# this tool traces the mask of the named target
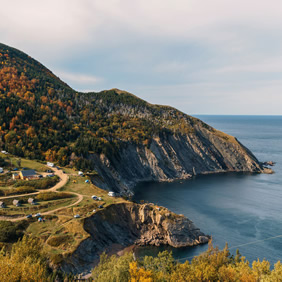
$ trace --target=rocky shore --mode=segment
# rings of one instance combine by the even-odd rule
[[[133,188],[137,183],[145,181],[170,181],[178,179],[188,179],[194,175],[210,173],[233,172],[238,172],[269,173],[270,169],[265,168],[248,149],[241,144],[236,138],[211,128],[207,129],[204,127],[197,125],[194,133],[183,135],[180,134],[176,135],[169,133],[154,137],[149,147],[138,145],[131,143],[126,143],[117,154],[107,158],[104,154],[99,155],[93,154],[89,156],[95,165],[95,169],[98,173],[100,177],[95,177],[91,180],[98,186],[105,189],[110,189],[119,192],[131,193]]]
[[[84,228],[89,234],[89,238],[81,242],[76,251],[68,256],[60,265],[60,269],[66,272],[79,273],[87,273],[98,262],[99,256],[103,251],[107,251],[112,254],[112,249],[116,249],[116,253],[120,250],[134,244],[139,246],[150,245],[158,246],[163,245],[169,245],[177,248],[193,246],[209,242],[209,237],[203,233],[187,218],[181,215],[175,214],[163,207],[158,207],[152,204],[121,203],[111,205],[97,212],[84,220]]]

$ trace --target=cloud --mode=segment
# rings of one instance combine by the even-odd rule
[[[145,0],[141,1],[121,0],[96,1],[90,0],[51,0],[47,1],[29,0],[11,0],[2,2],[0,12],[0,41],[22,50],[37,59],[52,70],[64,70],[58,73],[60,77],[77,90],[97,88],[104,89],[118,87],[128,90],[158,103],[172,104],[186,111],[217,113],[227,109],[233,113],[256,112],[258,108],[265,113],[265,109],[252,107],[255,93],[260,96],[255,101],[263,101],[270,112],[271,107],[275,108],[282,101],[274,92],[282,90],[279,82],[272,86],[272,82],[280,79],[282,68],[281,46],[282,42],[282,2],[278,0],[261,1],[225,0],[206,1],[202,0]],[[249,106],[241,107],[235,97],[241,97]],[[273,101],[268,100],[262,91],[270,92]]]
[[[77,90],[81,90],[81,87],[89,86],[90,85],[93,92],[95,86],[96,89],[97,84],[101,83],[105,80],[102,78],[97,76],[85,74],[77,73],[72,73],[64,71],[55,71],[56,74],[65,82],[73,87]]]
[[[219,41],[227,43],[238,39],[237,29],[229,29],[233,26],[238,27],[238,22],[242,27],[247,26],[262,30],[273,29],[281,30],[282,26],[281,12],[282,4],[280,0],[263,1],[259,2],[252,0],[247,1],[219,0],[210,1],[196,0],[178,0],[174,1],[162,0],[139,1],[125,0],[116,0],[98,1],[86,0],[82,1],[76,0],[45,1],[29,0],[24,1],[18,0],[5,1],[4,8],[0,10],[2,38],[27,45],[28,41],[38,46],[38,40],[52,49],[68,48],[82,44],[91,44],[91,47],[100,47],[109,44],[122,44],[136,38],[148,38],[158,40],[204,40],[212,43]]]
[[[236,64],[224,67],[216,70],[217,73],[244,73],[248,72],[261,73],[277,73],[277,72],[281,73],[282,71],[282,57],[280,56],[274,57],[276,58],[267,58],[269,59],[262,58],[262,61],[253,62],[253,64],[243,64],[245,63]]]

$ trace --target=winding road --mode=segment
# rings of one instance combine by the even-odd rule
[[[58,192],[57,190],[61,188],[65,185],[66,185],[69,179],[69,177],[67,174],[63,173],[63,171],[56,168],[51,168],[54,172],[54,174],[58,176],[60,180],[57,184],[52,187],[48,189],[44,190],[44,192]],[[83,195],[77,193],[71,192],[67,192],[74,195],[79,198],[78,199],[75,203],[70,204],[70,205],[59,208],[52,210],[40,213],[42,215],[48,215],[59,211],[76,205],[82,201],[83,199]],[[39,194],[41,192],[35,192],[33,193],[25,194],[9,196],[4,197],[0,197],[0,200],[2,200],[10,198],[16,198],[30,196]],[[26,219],[26,216],[22,217],[2,216],[0,216],[0,220],[13,221],[17,221],[21,220]]]

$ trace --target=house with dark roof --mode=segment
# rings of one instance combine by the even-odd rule
[[[23,180],[38,179],[39,177],[40,176],[36,174],[35,170],[31,169],[29,170],[22,170],[19,174],[21,179]]]
[[[4,202],[0,201],[0,208],[5,208],[6,207]]]

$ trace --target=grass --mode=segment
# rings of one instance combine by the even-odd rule
[[[27,229],[27,233],[40,238],[45,242],[44,247],[45,251],[49,253],[52,261],[59,259],[58,255],[63,255],[65,256],[69,253],[73,252],[77,247],[81,241],[89,237],[88,233],[84,231],[83,226],[82,220],[61,216],[56,216],[52,218],[46,217],[46,222],[35,222],[31,223]]]
[[[21,168],[26,167],[24,168],[33,169],[39,172],[43,172],[46,170],[46,166],[45,163],[41,162],[43,163],[34,160],[30,160],[22,158],[21,159]],[[11,155],[9,154],[7,155],[0,153],[0,157],[4,158],[7,162],[12,164],[13,167],[19,168],[17,162],[19,158]]]
[[[77,205],[66,210],[60,211],[60,214],[63,215],[71,214],[73,215],[78,214],[82,217],[90,216],[93,212],[94,209],[97,210],[99,205],[103,205],[105,207],[115,203],[128,202],[122,198],[118,197],[112,197],[108,196],[108,191],[102,190],[104,189],[99,188],[91,183],[85,183],[85,180],[89,178],[85,177],[71,175],[70,180],[64,187],[59,190],[62,191],[68,191],[78,193],[84,196],[84,199]],[[92,194],[102,198],[102,201],[96,201],[91,198]]]
[[[41,213],[66,206],[67,206],[77,201],[76,197],[73,198],[61,199],[58,200],[38,202],[38,205],[32,205],[25,203],[20,206],[21,207],[16,207],[11,204],[8,203],[6,208],[2,209],[0,209],[0,215],[4,215],[23,216],[30,214],[39,212]]]
[[[128,202],[121,198],[108,196],[108,191],[99,188],[91,183],[85,183],[85,180],[90,178],[78,176],[78,172],[71,168],[64,168],[63,166],[62,170],[69,175],[70,179],[67,184],[57,191],[66,192],[71,192],[79,194],[83,196],[83,200],[78,204],[68,208],[63,208],[72,204],[77,201],[77,197],[45,201],[39,201],[37,205],[33,206],[27,203],[28,195],[20,198],[24,201],[21,207],[16,207],[12,205],[13,199],[17,199],[16,194],[14,198],[4,200],[8,207],[4,209],[0,209],[0,215],[17,215],[24,216],[28,214],[42,213],[60,208],[64,209],[55,212],[56,215],[50,215],[44,216],[46,222],[37,222],[35,218],[28,220],[30,224],[26,231],[27,234],[41,238],[44,243],[44,249],[49,254],[52,261],[57,262],[61,260],[69,254],[73,252],[82,241],[90,236],[83,228],[83,218],[92,215],[94,210],[98,210],[99,205],[106,207],[115,203]],[[40,162],[21,158],[21,167],[26,167],[41,172],[46,170],[46,166]],[[18,158],[8,155],[11,161],[13,166],[17,167],[17,160]],[[91,198],[92,194],[102,198],[102,201],[96,201]],[[1,187],[2,190],[10,189],[11,186]],[[75,214],[80,214],[80,218],[74,218]],[[7,160],[7,155],[2,156]],[[33,198],[37,198],[34,194]]]

